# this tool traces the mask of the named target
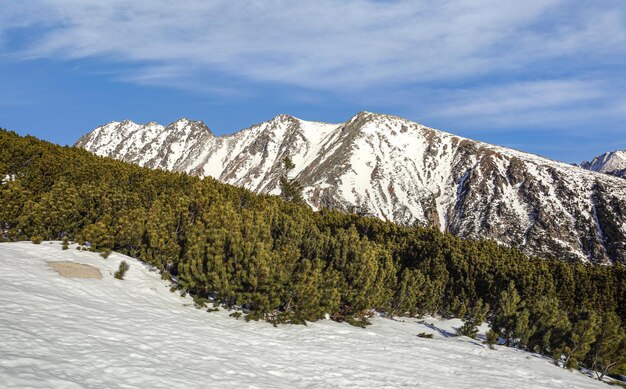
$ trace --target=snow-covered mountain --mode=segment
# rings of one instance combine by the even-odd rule
[[[582,168],[616,176],[626,178],[626,150],[617,150],[619,151],[608,152],[596,157],[591,161],[586,161],[580,164]]]
[[[461,324],[459,319],[439,320],[433,318],[393,320],[375,317],[366,329],[326,320],[310,323],[306,326],[290,325],[276,329],[269,323],[234,320],[224,308],[214,312],[194,308],[193,299],[169,292],[169,287],[156,272],[134,259],[115,253],[105,260],[96,253],[72,249],[63,251],[60,243],[35,245],[24,242],[0,243],[0,382],[2,388],[286,388],[384,388],[407,387],[445,388],[604,388],[608,385],[577,372],[557,367],[546,357],[503,346],[490,350],[478,340],[451,336]],[[51,268],[51,262],[61,262],[92,267],[102,278],[64,278]],[[126,260],[130,268],[124,280],[115,279],[112,274],[122,260]],[[433,335],[433,339],[424,339],[414,335],[422,332]],[[479,336],[483,337],[486,329],[483,324]]]
[[[601,263],[626,262],[626,180],[590,171],[530,154],[460,137],[394,116],[361,112],[345,123],[333,124],[305,121],[284,114],[229,136],[215,137],[203,123],[182,119],[166,127],[153,123],[139,125],[129,121],[109,123],[82,137],[75,145],[96,153],[153,168],[160,168],[214,178],[258,192],[276,194],[280,191],[278,181],[283,171],[283,159],[288,155],[296,165],[289,175],[303,184],[305,198],[312,207],[357,210],[403,224],[431,225],[464,238],[490,238],[522,249],[529,253],[564,259],[588,260]]]

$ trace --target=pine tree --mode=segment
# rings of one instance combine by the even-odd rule
[[[178,236],[182,229],[178,218],[176,204],[172,204],[173,199],[169,199],[162,195],[157,200],[153,202],[149,209],[145,224],[147,241],[144,247],[144,255],[148,261],[162,269],[173,269],[177,267],[178,260],[180,253],[180,247],[178,243]]]
[[[597,315],[592,311],[587,312],[583,312],[580,319],[575,323],[570,334],[568,344],[563,348],[564,362],[564,366],[568,368],[576,368],[590,350],[592,344],[595,340],[596,336]]]
[[[467,305],[465,301],[461,299],[459,295],[455,295],[453,300],[452,301],[449,305],[448,313],[453,317],[465,317],[468,313],[468,309]]]
[[[27,200],[22,207],[22,211],[18,218],[16,228],[17,229],[23,232],[23,235],[30,238],[35,237],[41,237],[41,240],[48,238],[43,236],[46,231],[45,220],[44,216],[45,212],[42,204],[41,204],[32,198]]]
[[[515,325],[513,334],[516,339],[517,346],[524,348],[528,346],[530,338],[533,334],[534,330],[530,323],[530,312],[527,308],[523,308],[522,310],[517,312],[515,320]]]
[[[289,179],[288,175],[291,170],[295,168],[295,165],[288,156],[283,159],[284,163],[285,173],[280,176],[279,181],[281,192],[281,197],[286,201],[297,203],[304,203],[304,200],[302,196],[302,186],[297,180],[293,179]]]
[[[562,351],[566,344],[566,340],[570,331],[571,325],[567,313],[560,309],[558,300],[554,297],[541,297],[533,304],[529,322],[533,323],[528,343],[528,348],[533,351],[546,355],[551,355],[556,361],[561,359]]]
[[[285,170],[288,172],[295,168],[295,165],[289,156],[287,156],[283,159]]]
[[[400,315],[416,316],[422,313],[418,307],[418,301],[420,300],[422,292],[422,287],[425,281],[424,275],[418,269],[409,269],[407,268],[402,271],[394,300],[392,313]]]
[[[179,283],[191,293],[202,297],[206,297],[214,291],[208,281],[206,258],[206,240],[205,236],[206,232],[204,225],[197,221],[189,230],[189,235],[186,243],[187,247],[183,259],[179,264],[178,269]]]
[[[119,217],[115,219],[114,232],[114,237],[115,247],[122,252],[134,257],[139,255],[141,246],[144,242],[142,241],[145,233],[145,225],[146,213],[144,209],[140,208],[132,208],[127,211],[122,213]]]
[[[9,240],[22,240],[30,237],[29,232],[22,229],[28,225],[21,225],[21,220],[23,220],[25,210],[25,206],[33,196],[32,192],[23,186],[21,181],[10,181],[0,186],[0,204],[3,204],[0,208],[0,223],[4,223],[3,228],[7,228],[8,236]]]
[[[89,225],[83,229],[81,236],[81,242],[90,242],[91,246],[90,251],[96,251],[109,250],[113,248],[113,234],[109,226],[110,217],[107,215],[99,221]]]
[[[495,349],[494,345],[498,344],[498,334],[494,330],[490,328],[487,332],[486,334],[486,338],[484,342],[484,343],[488,345],[490,349],[494,350]]]
[[[377,246],[369,241],[365,238],[360,238],[355,228],[351,227],[346,234],[340,236],[337,254],[338,259],[335,263],[338,268],[344,275],[344,282],[342,298],[342,302],[347,309],[346,314],[360,316],[368,309],[376,308],[377,301],[376,296],[372,293],[374,288],[378,271],[379,265],[377,258],[379,252]]]
[[[524,347],[528,344],[529,339],[532,334],[532,330],[529,326],[529,320],[530,314],[528,310],[523,308],[524,304],[521,300],[514,283],[510,282],[507,289],[501,293],[498,303],[498,308],[492,318],[493,329],[503,337],[506,346],[510,346],[514,344]]]
[[[82,217],[80,213],[81,201],[80,196],[74,185],[65,179],[59,179],[54,184],[49,192],[45,193],[39,201],[42,207],[43,213],[41,216],[43,220],[45,235],[50,239],[57,239],[64,233],[70,232],[75,233],[82,224]]]
[[[295,276],[290,286],[290,291],[287,296],[287,300],[282,310],[287,314],[294,312],[296,317],[301,320],[315,320],[321,318],[324,313],[321,302],[321,290],[320,286],[322,269],[320,260],[310,261],[304,258],[299,265],[299,270],[293,275]]]
[[[457,333],[462,336],[467,336],[476,339],[478,331],[477,327],[481,325],[486,319],[487,314],[489,311],[489,305],[483,303],[482,299],[479,299],[467,312],[463,319],[464,325],[457,330]]]
[[[232,232],[239,230],[239,216],[227,202],[201,212],[201,218],[206,226],[205,234],[206,246],[206,264],[207,286],[208,291],[215,293],[216,301],[230,307],[236,304],[236,291],[240,288],[237,280],[235,255],[231,251],[231,246],[239,246],[240,237]]]
[[[128,271],[130,267],[127,262],[123,260],[123,261],[120,262],[118,269],[114,274],[114,277],[118,279],[123,280],[127,271]]]
[[[594,342],[585,360],[588,366],[595,371],[598,380],[603,380],[604,376],[616,369],[620,368],[626,368],[626,334],[621,324],[621,321],[616,314],[609,312],[604,315]]]

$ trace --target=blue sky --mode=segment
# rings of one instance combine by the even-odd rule
[[[71,144],[84,133],[111,120],[157,121],[165,125],[181,117],[203,121],[217,134],[228,134],[284,112],[308,120],[343,122],[361,110],[394,114],[453,133],[570,162],[585,160],[605,151],[626,148],[626,5],[623,0],[527,0],[520,2],[453,0],[447,2],[327,0],[311,1],[224,1],[98,0],[1,1],[0,10],[0,126],[62,144]]]

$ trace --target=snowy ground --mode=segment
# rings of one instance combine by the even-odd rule
[[[191,300],[172,293],[159,276],[137,261],[115,253],[105,260],[96,254],[70,249],[62,252],[60,243],[45,243],[38,245],[27,243],[0,243],[0,384],[2,388],[15,387],[76,388],[80,387],[113,388],[273,387],[328,387],[519,388],[606,388],[606,385],[578,373],[558,368],[540,356],[502,347],[493,351],[468,338],[449,336],[458,321],[440,321],[430,318],[423,325],[413,318],[401,322],[377,317],[366,330],[329,321],[322,321],[303,326],[282,326],[277,329],[266,323],[248,323],[228,317],[226,310],[210,313],[194,308]],[[74,261],[99,267],[104,279],[70,279],[61,277],[47,265],[47,261]],[[122,281],[113,278],[112,274],[124,257],[131,265],[126,279]],[[434,333],[434,339],[425,339],[415,336],[419,332]]]

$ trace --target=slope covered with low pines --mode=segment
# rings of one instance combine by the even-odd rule
[[[626,320],[626,268],[622,266],[596,266],[530,257],[491,241],[465,241],[431,228],[403,227],[381,220],[326,210],[315,212],[300,202],[288,202],[274,196],[263,196],[213,180],[145,168],[93,155],[81,149],[63,147],[0,129],[0,226],[4,231],[3,240],[60,239],[66,236],[80,242],[89,241],[95,251],[119,251],[159,267],[165,277],[174,277],[180,288],[200,299],[210,299],[223,306],[241,308],[250,319],[297,323],[316,320],[328,314],[335,320],[363,324],[373,309],[391,315],[438,314],[465,318],[467,334],[473,334],[472,325],[485,314],[492,327],[507,344],[551,355],[571,367],[583,363],[600,369],[600,364],[608,365],[624,354],[622,323]],[[619,361],[612,368],[624,363]]]

